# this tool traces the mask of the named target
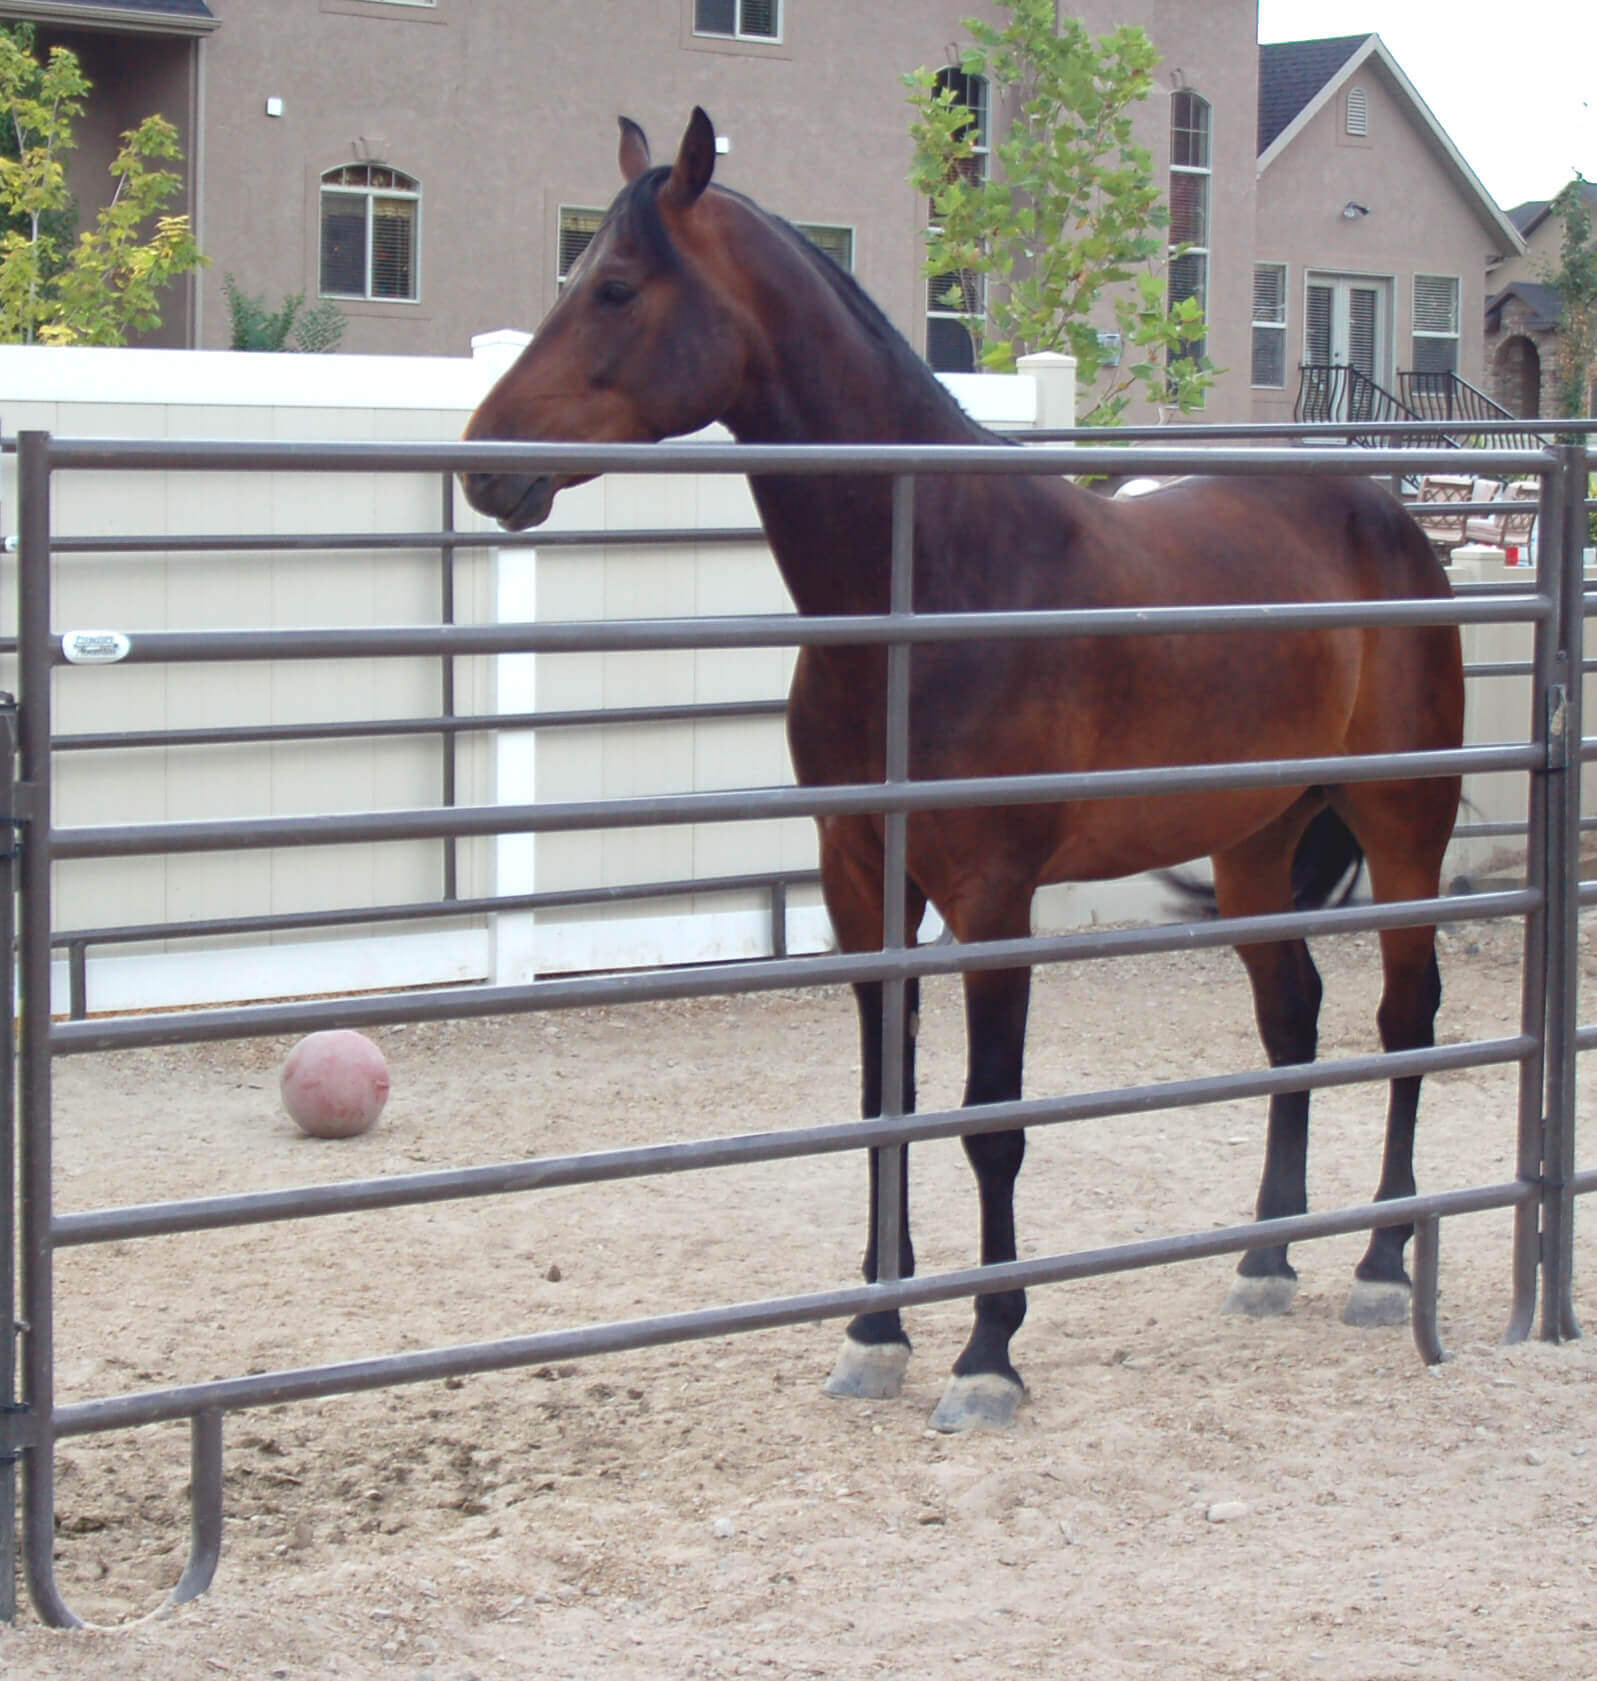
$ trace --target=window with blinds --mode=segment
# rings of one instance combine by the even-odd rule
[[[852,272],[854,264],[854,235],[851,227],[797,223],[796,227],[798,232],[824,252],[845,271]]]
[[[780,0],[694,0],[694,30],[695,34],[764,41],[780,41]]]
[[[564,206],[560,208],[557,247],[557,290],[563,287],[577,262],[586,250],[602,224],[606,212],[596,209]]]
[[[1345,101],[1345,129],[1348,136],[1363,137],[1369,134],[1369,108],[1367,91],[1361,86],[1354,86],[1348,90]]]
[[[1287,268],[1283,263],[1260,263],[1254,268],[1251,383],[1254,387],[1283,388],[1286,382],[1287,310]]]
[[[1192,297],[1206,313],[1210,246],[1211,160],[1211,105],[1204,97],[1188,89],[1177,89],[1171,97],[1169,199],[1171,217],[1169,235],[1168,303],[1171,308]],[[1198,358],[1205,354],[1206,340],[1183,341],[1176,356]]]
[[[322,296],[387,301],[416,301],[419,296],[419,224],[420,186],[417,180],[385,165],[358,164],[325,171],[321,179],[319,275],[318,290]]]
[[[1412,324],[1412,369],[1421,373],[1457,373],[1459,357],[1460,283],[1458,277],[1416,274],[1414,278]]]

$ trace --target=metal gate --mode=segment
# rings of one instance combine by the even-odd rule
[[[21,516],[18,639],[22,705],[0,705],[0,807],[14,838],[0,858],[0,936],[17,906],[19,1052],[0,1083],[0,1618],[14,1618],[18,1555],[38,1615],[57,1626],[77,1622],[53,1580],[54,1445],[63,1438],[173,1419],[191,1424],[191,1557],[171,1598],[190,1599],[210,1583],[221,1545],[223,1415],[241,1409],[986,1293],[1411,1222],[1415,1225],[1413,1333],[1424,1359],[1442,1358],[1436,1320],[1439,1222],[1453,1213],[1514,1209],[1506,1336],[1540,1335],[1550,1341],[1578,1335],[1570,1272],[1573,1198],[1597,1188],[1597,1169],[1575,1170],[1574,1059],[1597,1035],[1576,1021],[1576,916],[1597,890],[1579,881],[1583,571],[1589,456],[1584,443],[1533,451],[1398,449],[1360,451],[1358,471],[1400,475],[1433,466],[1540,476],[1540,550],[1533,586],[1445,601],[917,615],[910,596],[914,475],[944,472],[1348,473],[1348,452],[1329,448],[754,448],[737,446],[279,445],[65,441],[25,432],[18,441]],[[114,648],[118,664],[861,643],[889,645],[887,781],[820,789],[769,788],[563,804],[431,808],[341,816],[61,827],[51,820],[51,671],[66,659],[51,614],[51,480],[56,473],[94,471],[450,472],[492,466],[564,473],[840,472],[891,475],[894,488],[893,590],[888,614],[840,619],[742,617],[362,630],[133,632]],[[55,1058],[105,1050],[867,980],[884,982],[884,1090],[899,1091],[905,981],[916,976],[1504,916],[1525,919],[1521,1031],[1501,1039],[913,1115],[889,1097],[880,1118],[460,1169],[58,1215],[53,1206],[51,1077]],[[889,1169],[901,1143],[1501,1063],[1519,1066],[1517,1176],[1510,1181],[1046,1257],[649,1318],[56,1404],[53,1389],[53,1254],[63,1247],[867,1148]],[[144,1016],[51,1020],[52,862],[422,837],[436,838],[859,812],[885,814],[887,936],[882,952],[732,963],[708,967]],[[1169,634],[1180,630],[1485,622],[1533,625],[1532,706],[1525,741],[1442,752],[917,783],[907,777],[908,672],[914,643],[942,639]],[[1531,785],[1524,887],[1454,898],[952,946],[911,947],[903,923],[906,816],[916,810],[1484,771],[1526,771]],[[880,1173],[881,1254],[897,1255],[898,1187]]]

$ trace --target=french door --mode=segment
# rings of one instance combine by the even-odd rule
[[[1370,419],[1378,388],[1389,384],[1391,333],[1391,282],[1383,279],[1312,272],[1307,276],[1304,321],[1304,362],[1309,369],[1322,370],[1331,410],[1328,419]]]

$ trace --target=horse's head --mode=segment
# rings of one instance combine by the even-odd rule
[[[704,111],[695,109],[670,168],[651,168],[647,140],[637,124],[621,118],[620,167],[626,183],[533,340],[478,407],[464,433],[468,440],[643,442],[694,431],[722,415],[740,386],[744,359],[733,300],[714,281],[715,228],[701,201],[711,181],[716,153],[714,128]],[[546,519],[557,490],[583,480],[575,476],[469,473],[461,477],[468,502],[509,529],[525,529]]]

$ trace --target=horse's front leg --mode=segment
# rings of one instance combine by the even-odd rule
[[[888,1399],[900,1393],[911,1347],[897,1308],[859,1314],[848,1325],[842,1352],[823,1387],[833,1397]],[[855,987],[860,1026],[862,1061],[862,1113],[867,1119],[882,1113],[883,987],[878,983],[863,983]],[[879,1227],[881,1168],[886,1149],[869,1150],[869,1215],[863,1274],[867,1282],[876,1283],[881,1276]],[[915,1272],[909,1218],[907,1145],[891,1147],[897,1157],[899,1196],[897,1277],[908,1278]],[[915,1104],[914,1060],[919,1002],[919,982],[910,980],[905,989],[903,1113],[912,1113]]]
[[[976,1297],[973,1330],[931,1420],[933,1428],[946,1432],[1010,1424],[1024,1395],[1022,1380],[1009,1358],[1009,1344],[1027,1313],[1025,1292],[1016,1288]],[[964,1103],[969,1107],[1020,1098],[1030,975],[1029,969],[966,974],[965,985],[969,1064]],[[1025,1149],[1025,1135],[1019,1129],[966,1135],[964,1146],[978,1181],[981,1225],[980,1258],[983,1266],[1015,1260],[1017,1254],[1013,1196]]]
[[[821,824],[821,872],[828,910],[839,945],[848,952],[880,949],[883,937],[881,852],[879,839],[870,825],[856,820],[830,820]],[[897,1309],[861,1313],[850,1322],[836,1363],[823,1388],[833,1397],[888,1399],[900,1393],[911,1347]],[[882,983],[861,983],[854,987],[859,1018],[862,1074],[861,1113],[867,1119],[883,1112],[884,990]],[[915,1106],[915,1047],[918,1030],[919,984],[909,979],[904,988],[901,1112],[912,1113]],[[867,1239],[862,1271],[867,1282],[876,1283],[886,1270],[880,1263],[880,1191],[883,1148],[868,1151],[870,1192]],[[908,1146],[891,1146],[899,1179],[897,1277],[913,1276],[914,1258],[908,1216]],[[912,943],[925,907],[925,898],[911,882],[906,891],[906,938]]]

